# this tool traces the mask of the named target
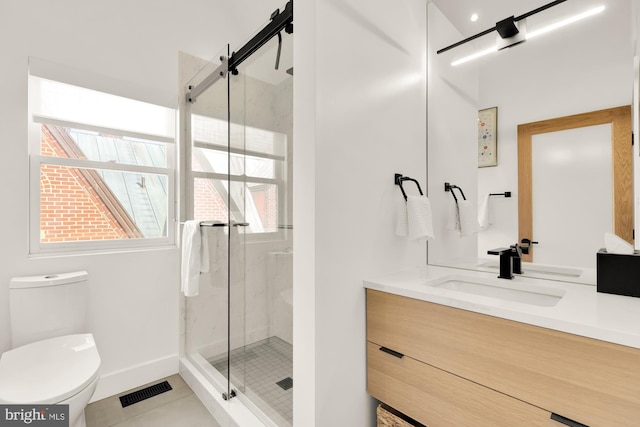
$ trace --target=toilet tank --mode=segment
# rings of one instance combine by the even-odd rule
[[[88,275],[86,271],[38,276],[16,277],[10,280],[10,309],[12,344],[13,348],[29,343],[59,336],[87,332],[86,317],[86,308],[88,301]]]

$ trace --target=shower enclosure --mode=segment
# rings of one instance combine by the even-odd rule
[[[293,5],[291,0],[282,11],[273,14],[269,23],[245,45],[234,53],[227,45],[217,58],[204,66],[185,88],[186,164],[186,216],[200,222],[208,254],[203,262],[198,295],[184,299],[184,355],[225,400],[238,400],[253,411],[267,426],[292,426],[292,229],[291,218],[293,123],[292,103],[293,77],[292,59]]]

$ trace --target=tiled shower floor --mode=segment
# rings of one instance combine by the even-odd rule
[[[292,380],[292,345],[277,337],[272,337],[232,351],[230,359],[232,383],[238,388],[242,384],[246,385],[243,392],[250,398],[252,402],[281,427],[292,427]],[[226,354],[208,359],[209,363],[224,376],[228,376],[228,366]]]

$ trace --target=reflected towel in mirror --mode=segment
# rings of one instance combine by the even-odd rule
[[[481,201],[479,205],[478,212],[478,216],[479,230],[485,230],[489,228],[492,224],[490,217],[489,206],[490,195],[486,194]]]
[[[471,203],[469,200],[459,200],[456,202],[452,201],[449,215],[448,228],[457,231],[460,237],[468,236],[479,231],[478,217],[476,208]]]

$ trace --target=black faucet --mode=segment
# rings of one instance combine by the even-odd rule
[[[523,252],[521,247],[517,243],[507,248],[499,248],[487,251],[487,253],[493,255],[499,255],[500,257],[499,278],[506,279],[513,279],[513,273],[518,274],[522,274],[521,257]]]
[[[531,240],[527,238],[523,238],[521,241],[522,246],[521,244],[522,253],[525,254],[529,254],[530,249],[532,244],[538,244],[538,242],[536,241],[531,241]]]

